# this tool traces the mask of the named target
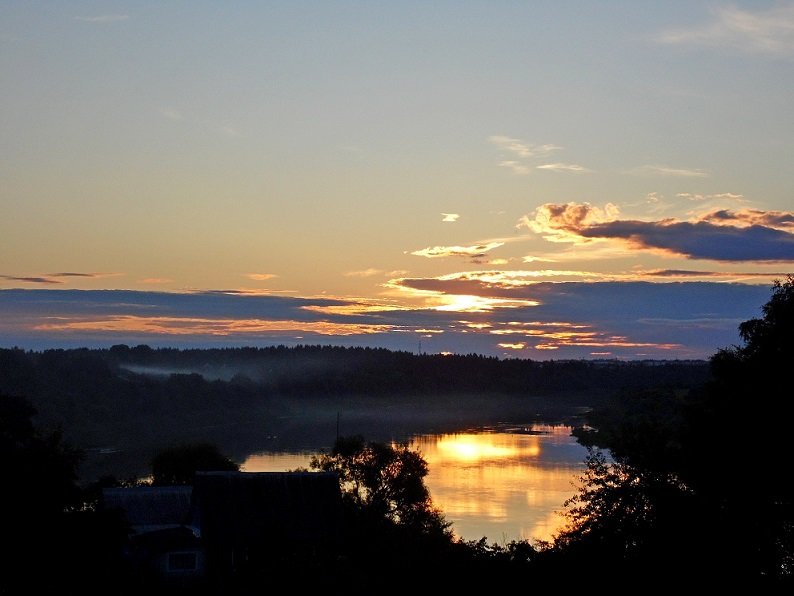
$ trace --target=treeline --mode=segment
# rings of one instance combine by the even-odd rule
[[[0,390],[45,391],[54,383],[61,390],[72,387],[99,388],[105,385],[140,384],[147,379],[196,374],[207,382],[221,381],[267,394],[310,396],[350,394],[364,395],[439,394],[484,392],[516,395],[527,394],[535,395],[587,391],[595,395],[612,394],[618,390],[646,388],[650,386],[690,387],[704,383],[709,374],[707,361],[689,360],[650,361],[618,361],[501,359],[477,355],[423,355],[377,348],[352,348],[323,346],[211,349],[177,349],[119,345],[108,349],[77,349],[28,352],[17,349],[0,350]]]
[[[291,403],[304,398],[330,401],[341,396],[357,396],[366,403],[367,398],[422,398],[426,403],[440,397],[481,395],[508,396],[523,399],[548,398],[549,403],[576,394],[579,405],[594,405],[618,391],[651,387],[692,388],[708,380],[708,364],[704,361],[625,362],[613,361],[559,361],[505,360],[477,355],[422,355],[382,349],[314,346],[218,349],[153,349],[144,345],[133,347],[120,345],[107,349],[53,349],[39,352],[0,348],[0,392],[29,398],[39,412],[39,422],[46,427],[61,426],[78,433],[82,445],[102,444],[107,436],[133,435],[141,442],[162,427],[162,419],[179,420],[182,426],[229,424],[258,417],[285,415]]]

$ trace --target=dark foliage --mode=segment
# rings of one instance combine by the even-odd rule
[[[587,444],[609,449],[613,462],[593,450],[580,492],[569,502],[571,526],[558,537],[553,550],[559,559],[588,562],[590,571],[607,564],[619,569],[622,575],[668,582],[694,581],[726,586],[740,582],[756,587],[790,586],[794,581],[794,491],[788,475],[791,467],[790,424],[793,404],[785,381],[794,363],[794,278],[774,283],[770,300],[762,308],[762,318],[746,321],[738,327],[744,344],[718,351],[711,360],[713,380],[689,392],[661,391],[621,395],[608,407],[601,408],[590,418],[593,428],[579,430],[580,439]]]
[[[337,473],[344,497],[356,512],[371,519],[388,522],[425,534],[448,536],[448,524],[444,519],[442,513],[434,507],[424,480],[428,472],[427,464],[419,452],[411,450],[407,444],[391,445],[375,442],[367,442],[360,436],[338,438],[330,453],[313,457],[310,464],[313,469]]]
[[[6,595],[59,592],[66,588],[80,586],[81,593],[94,593],[109,577],[118,578],[121,571],[120,560],[112,556],[123,537],[124,528],[119,519],[113,516],[105,516],[86,508],[83,492],[76,482],[80,452],[65,444],[58,433],[42,434],[33,426],[34,407],[23,398],[0,395],[0,462],[4,471],[3,489],[0,493],[0,510],[2,514],[2,531],[0,537],[2,568],[0,575],[0,594]]]
[[[209,443],[199,443],[181,445],[165,449],[154,456],[151,463],[152,477],[152,484],[164,486],[193,484],[196,471],[239,471],[239,465],[222,453],[216,445]]]

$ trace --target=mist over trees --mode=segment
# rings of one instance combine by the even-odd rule
[[[37,409],[36,423],[43,428],[63,430],[65,437],[88,452],[81,469],[86,476],[104,473],[102,462],[126,457],[130,474],[144,471],[139,462],[148,462],[156,451],[178,442],[212,441],[236,458],[243,458],[253,448],[262,449],[264,437],[279,437],[273,448],[305,449],[303,423],[312,423],[312,434],[329,446],[334,442],[338,417],[342,412],[342,434],[365,434],[371,440],[387,440],[395,431],[395,425],[414,432],[443,430],[443,424],[481,424],[510,415],[526,418],[559,419],[596,404],[620,389],[631,390],[651,386],[688,388],[704,382],[709,373],[706,361],[668,361],[658,362],[502,360],[475,355],[422,355],[378,349],[315,346],[189,350],[120,345],[107,349],[0,350],[0,392],[26,397]],[[389,407],[390,420],[379,420],[373,413]]]

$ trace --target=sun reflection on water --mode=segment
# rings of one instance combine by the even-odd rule
[[[564,501],[575,493],[575,480],[583,470],[586,451],[571,435],[571,427],[535,425],[510,429],[443,435],[424,435],[414,438],[411,445],[420,451],[428,463],[429,471],[426,481],[434,502],[453,523],[453,529],[458,536],[475,540],[485,536],[489,542],[503,543],[513,540],[549,540],[565,524],[561,513]]]
[[[502,544],[513,540],[550,540],[566,521],[560,514],[564,502],[576,492],[576,480],[583,471],[586,449],[577,443],[568,426],[531,425],[486,429],[439,435],[417,435],[410,441],[411,447],[418,450],[427,462],[429,471],[426,482],[435,505],[441,509],[456,535],[467,540],[477,540],[485,536],[489,542]],[[281,471],[308,467],[311,455],[290,453],[264,453],[249,456],[242,466],[245,471]]]

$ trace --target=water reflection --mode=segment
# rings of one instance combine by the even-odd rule
[[[478,539],[484,536],[491,542],[503,543],[512,540],[549,540],[565,521],[559,514],[565,500],[575,492],[574,481],[583,470],[586,451],[571,435],[570,426],[534,426],[485,429],[481,431],[437,436],[427,435],[415,437],[411,443],[421,451],[428,463],[430,472],[426,480],[434,501],[452,524],[456,534],[467,539]]]
[[[571,426],[530,425],[526,426],[491,427],[451,434],[414,436],[410,442],[412,447],[419,450],[428,463],[429,471],[426,481],[434,502],[443,512],[456,534],[465,539],[475,540],[485,537],[491,542],[504,543],[514,540],[549,540],[565,521],[559,514],[565,500],[574,494],[576,479],[583,470],[586,451],[571,435]],[[312,453],[264,453],[250,456],[241,466],[247,471],[281,471],[308,467]]]

